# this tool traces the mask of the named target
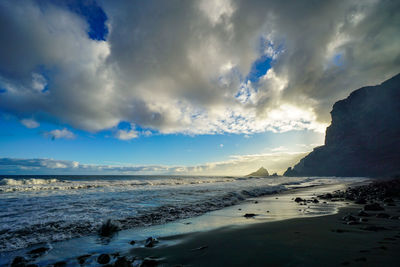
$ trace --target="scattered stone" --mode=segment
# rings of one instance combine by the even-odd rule
[[[359,198],[355,200],[355,203],[358,204],[365,204],[368,202],[363,198]]]
[[[114,264],[115,267],[131,267],[131,263],[130,261],[125,258],[127,257],[122,256],[124,257],[118,257]]]
[[[313,199],[313,203],[319,203],[318,199]]]
[[[258,201],[253,202],[256,204],[258,204]]]
[[[131,242],[130,240],[130,245],[135,245],[136,242],[133,240]]]
[[[114,234],[118,231],[119,231],[119,226],[111,220],[109,219],[104,223],[103,223],[99,230],[99,235],[102,236],[108,237],[113,235]]]
[[[382,201],[385,203],[392,203],[395,201],[391,198],[386,198]]]
[[[297,197],[296,197],[294,201],[298,203],[301,202],[306,201],[302,199],[303,198]]]
[[[150,237],[146,239],[145,243],[145,247],[154,247],[154,246],[158,241],[156,238]]]
[[[100,264],[105,264],[109,263],[111,259],[109,255],[107,254],[102,254],[98,256],[97,261]]]
[[[380,211],[385,209],[382,207],[377,203],[370,203],[372,204],[368,204],[364,206],[364,210],[367,211]]]
[[[375,217],[380,218],[390,218],[390,215],[385,213],[379,213],[375,215],[377,216]]]
[[[246,218],[252,218],[256,216],[256,214],[252,213],[247,213],[243,216]]]
[[[36,258],[43,255],[49,250],[51,249],[47,247],[40,247],[35,249],[34,249],[28,252],[27,254],[31,255],[31,257]]]
[[[370,215],[364,211],[362,209],[358,214],[358,216],[363,217],[369,217]]]
[[[11,267],[25,267],[25,266],[27,262],[27,261],[24,257],[20,256],[16,256],[18,257],[15,257],[11,264]]]
[[[90,254],[87,254],[77,257],[78,262],[80,263],[78,264],[84,264],[87,259],[91,256]]]
[[[348,222],[353,221],[357,221],[357,218],[349,214],[347,215],[343,217],[342,216],[342,220]]]

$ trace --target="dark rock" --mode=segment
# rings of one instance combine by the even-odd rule
[[[357,221],[357,218],[349,214],[350,215],[347,215],[343,217],[342,216],[342,220],[346,221],[347,222],[353,221]]]
[[[31,263],[31,264],[24,265],[27,267],[38,267],[38,265],[36,264]]]
[[[24,257],[20,256],[18,256],[14,258],[11,264],[11,267],[25,267],[27,262],[27,261]]]
[[[252,174],[247,175],[247,177],[268,177],[269,175],[268,171],[263,167],[259,168],[256,172],[250,173]]]
[[[246,218],[252,218],[256,216],[256,214],[252,213],[247,213],[243,216]]]
[[[131,261],[127,260],[126,257],[118,257],[114,264],[114,267],[130,267],[132,266]]]
[[[105,264],[109,263],[109,262],[111,259],[109,255],[107,254],[102,254],[98,256],[97,261],[97,262],[101,264]]]
[[[363,217],[369,217],[370,215],[364,211],[362,209],[358,214],[358,216]]]
[[[377,203],[370,203],[372,204],[368,204],[364,206],[364,210],[367,211],[380,211],[385,209],[382,207]]]
[[[364,218],[359,218],[359,222],[362,223],[364,222],[368,222],[368,219]]]
[[[258,201],[253,202],[256,204],[258,204]]]
[[[114,235],[118,230],[119,232],[119,226],[111,220],[109,219],[104,223],[103,223],[99,230],[99,235],[102,236],[108,237]]]
[[[319,203],[318,199],[313,199],[313,203]]]
[[[386,198],[382,201],[385,203],[392,203],[395,201],[391,198]]]
[[[145,243],[145,247],[153,247],[158,241],[158,240],[152,237],[150,237],[146,239]]]
[[[387,177],[400,173],[400,143],[397,139],[400,135],[400,73],[379,85],[364,87],[354,91],[345,99],[335,103],[331,111],[332,123],[326,130],[325,145],[316,148],[292,168],[288,168],[284,176],[361,176]]]
[[[86,260],[90,257],[92,256],[89,254],[84,254],[86,255],[82,255],[78,257],[77,258],[77,259],[79,263],[80,264],[84,264]]]
[[[136,243],[133,239],[131,242],[130,240],[130,245],[134,245]]]
[[[32,255],[30,256],[35,258],[41,256],[47,252],[50,248],[46,247],[41,247],[34,249],[28,252],[27,254]]]
[[[356,221],[349,221],[345,223],[348,225],[357,225],[360,223]]]
[[[358,204],[365,204],[368,202],[363,198],[359,198],[355,200],[355,203]]]
[[[375,217],[380,218],[390,218],[390,215],[385,213],[379,213],[375,215],[377,216]]]
[[[306,200],[301,199],[303,198],[297,197],[296,197],[294,201],[298,203],[300,202],[304,202]]]
[[[400,217],[398,216],[390,216],[389,219],[396,220],[398,220]]]

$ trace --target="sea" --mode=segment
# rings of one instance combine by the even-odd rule
[[[182,219],[195,217],[213,211],[238,204],[248,199],[281,192],[293,188],[337,183],[338,179],[350,181],[358,178],[314,177],[270,177],[266,178],[182,176],[53,176],[0,176],[0,253],[18,250],[38,244],[49,243],[96,234],[100,226],[110,218],[121,230],[163,224]]]

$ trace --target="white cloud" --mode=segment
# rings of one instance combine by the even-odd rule
[[[25,127],[30,128],[36,128],[40,126],[40,124],[36,121],[33,119],[23,119],[20,121]]]
[[[39,114],[53,117],[72,127],[93,132],[116,127],[121,121],[128,121],[154,132],[196,134],[231,133],[249,134],[268,131],[280,132],[305,129],[321,132],[330,121],[329,112],[334,102],[361,86],[376,84],[400,72],[399,50],[400,30],[397,24],[400,5],[399,1],[303,1],[290,5],[278,0],[258,1],[141,1],[100,1],[108,18],[109,34],[106,41],[90,40],[87,33],[88,25],[85,19],[62,5],[55,5],[50,1],[26,1],[16,4],[12,1],[1,1],[0,6],[0,40],[3,48],[0,52],[0,87],[7,90],[0,99],[0,108],[20,117],[40,118]],[[262,56],[273,58],[272,68],[257,82],[244,82],[254,62]],[[120,136],[128,139],[135,136],[135,132],[125,130]],[[341,54],[341,66],[332,64],[332,57]],[[45,76],[38,67],[47,71]]]
[[[115,133],[115,137],[121,140],[130,140],[138,137],[138,132],[132,129],[130,130],[119,130]]]
[[[73,139],[75,138],[75,134],[67,129],[65,128],[61,129],[56,129],[49,132],[45,132],[45,136],[49,137],[54,140],[55,139]]]

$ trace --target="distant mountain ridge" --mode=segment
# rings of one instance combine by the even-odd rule
[[[254,172],[250,174],[246,176],[248,177],[254,176],[257,177],[267,177],[269,176],[269,172],[263,167],[259,168],[256,172]]]
[[[325,145],[316,148],[292,168],[288,168],[284,175],[289,176],[365,176],[370,177],[400,175],[400,74],[399,74],[377,86],[367,86],[354,91],[345,99],[335,103],[331,112],[332,121],[330,126],[326,129]]]

